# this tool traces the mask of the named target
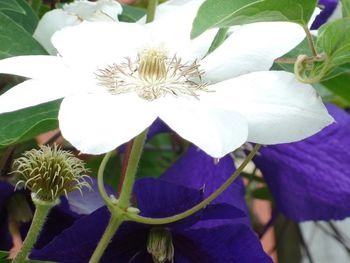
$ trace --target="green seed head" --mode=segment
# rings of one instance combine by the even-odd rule
[[[24,153],[23,156],[14,161],[15,172],[19,178],[19,180],[16,186],[23,184],[25,188],[30,189],[35,195],[38,200],[53,202],[63,195],[67,196],[69,192],[76,190],[80,190],[84,187],[90,188],[89,184],[85,179],[89,177],[86,175],[87,171],[84,166],[84,162],[74,156],[71,152],[62,150],[56,144],[52,147],[48,146],[41,146],[40,149],[33,149]]]
[[[167,262],[172,263],[174,262],[174,248],[172,240],[172,235],[170,231],[166,228],[162,227],[156,227],[151,229],[148,238],[147,249],[148,253],[152,255],[153,261],[155,263],[163,263]]]

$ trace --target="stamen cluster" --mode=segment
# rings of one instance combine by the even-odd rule
[[[156,227],[151,229],[148,238],[147,249],[148,253],[152,255],[153,262],[156,263],[163,263],[168,262],[173,263],[174,261],[174,249],[171,232],[167,229],[162,227]]]
[[[25,188],[29,189],[35,194],[38,199],[45,201],[54,201],[63,195],[67,196],[69,192],[76,190],[80,190],[84,187],[90,188],[89,184],[86,180],[87,176],[83,161],[75,157],[71,152],[62,150],[56,144],[52,147],[48,146],[41,146],[40,149],[33,149],[24,153],[23,156],[14,161],[15,173],[19,176],[19,180],[16,186],[23,184]]]
[[[150,49],[140,53],[135,62],[128,58],[123,62],[119,64],[113,64],[97,71],[96,75],[99,85],[106,87],[109,92],[114,95],[131,92],[135,92],[141,98],[151,101],[169,94],[175,96],[190,96],[198,98],[198,91],[207,91],[207,84],[202,82],[201,77],[204,73],[199,69],[199,65],[196,60],[190,64],[183,64],[180,58],[175,55],[171,58],[167,57],[165,53],[158,50]]]

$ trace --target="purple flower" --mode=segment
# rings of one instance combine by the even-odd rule
[[[6,182],[0,181],[0,238],[0,250],[9,250],[12,246],[11,236],[10,235],[8,229],[8,221],[7,204],[14,191],[14,187],[8,183]]]
[[[12,248],[12,238],[9,229],[9,219],[17,223],[20,228],[22,239],[24,239],[30,224],[30,214],[34,207],[30,199],[29,192],[24,190],[15,190],[14,186],[9,183],[4,181],[0,181],[0,250],[8,250]],[[60,205],[52,209],[36,244],[35,247],[39,248],[44,246],[65,229],[73,224],[76,219],[80,217],[79,209],[76,208],[76,212],[72,211],[70,206],[65,198],[61,198],[61,202]],[[16,218],[10,215],[10,210],[16,211],[15,216]],[[80,207],[84,206],[85,202],[78,206]],[[73,197],[76,193],[72,191]]]
[[[334,14],[340,1],[338,0],[320,0],[319,2],[319,6],[320,4],[322,10],[321,12],[315,19],[311,26],[311,29],[317,29],[322,25],[328,21],[330,17]]]
[[[107,249],[101,262],[116,262],[123,263],[152,262],[152,257],[147,251],[149,234],[159,230],[171,234],[174,251],[174,262],[185,263],[260,262],[272,262],[270,258],[264,253],[260,243],[248,225],[246,208],[244,203],[242,182],[239,180],[229,188],[225,195],[194,215],[184,220],[163,226],[150,226],[126,221],[121,227]],[[213,159],[201,152],[192,148],[170,168],[162,178],[157,180],[149,178],[137,180],[134,190],[138,206],[143,216],[158,217],[169,216],[183,211],[195,205],[212,192],[216,185],[220,185],[235,170],[229,156],[224,158],[215,166]],[[32,253],[31,258],[58,261],[62,263],[80,263],[87,262],[98,242],[106,226],[110,216],[108,210],[104,207],[76,221],[74,225],[68,229],[43,248]],[[212,176],[216,176],[214,182]]]
[[[331,115],[335,118],[336,122],[319,133],[305,140],[299,142],[266,147],[261,149],[261,155],[257,156],[254,160],[256,164],[261,170],[273,195],[278,209],[291,219],[296,221],[342,219],[350,216],[350,118],[349,114],[333,105],[328,105],[327,108]]]

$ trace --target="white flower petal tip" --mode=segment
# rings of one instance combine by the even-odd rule
[[[31,55],[27,56],[20,56],[12,57],[0,60],[0,73],[7,74],[22,76],[27,78],[40,79],[48,79],[56,78],[61,74],[67,73],[67,69],[63,62],[61,58],[55,56],[41,55]]]
[[[197,101],[192,101],[188,102],[180,99],[162,99],[159,103],[159,117],[173,130],[186,140],[190,141],[209,155],[215,158],[220,158],[240,147],[240,146],[246,142],[248,134],[248,125],[246,120],[239,113],[203,106]]]
[[[15,86],[0,96],[0,114],[3,113],[10,112],[37,105],[50,101],[61,98],[65,95],[63,90],[56,86],[54,86],[48,82],[45,82],[33,80],[27,80],[22,83]]]
[[[335,121],[328,113],[323,103],[321,98],[312,86],[298,82],[293,74],[282,71],[264,71],[247,74],[230,80],[221,82],[211,86],[216,92],[202,97],[201,101],[240,113],[248,121],[249,129],[248,141],[263,144],[272,144],[287,143],[301,140],[313,135]]]
[[[305,33],[302,27],[294,23],[286,22],[261,22],[257,23],[234,27],[232,33],[225,42],[212,53],[202,60],[201,67],[206,73],[203,80],[214,83],[252,72],[258,71],[269,70],[273,63],[274,59],[282,56],[295,47],[305,38]]]
[[[114,149],[138,135],[153,123],[157,116],[152,112],[152,108],[148,106],[148,102],[139,98],[133,94],[128,94],[113,96],[102,94],[84,94],[86,95],[72,96],[67,97],[62,101],[59,113],[59,124],[63,137],[82,153],[97,155],[105,153]]]

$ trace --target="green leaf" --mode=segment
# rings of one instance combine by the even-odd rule
[[[146,15],[146,9],[135,7],[128,5],[123,5],[123,11],[121,15],[119,15],[119,20],[125,22],[135,22],[142,18],[142,17]]]
[[[346,73],[336,77],[322,82],[321,84],[323,85],[332,92],[345,100],[350,103],[350,85],[349,87],[350,79],[350,73]]]
[[[265,200],[272,200],[272,196],[270,191],[268,187],[266,186],[256,189],[252,192],[252,196],[255,198]]]
[[[58,123],[57,119],[59,107],[61,100],[55,100],[57,101],[50,102],[36,106],[20,110],[13,112],[5,113],[0,115],[0,147],[5,147],[9,145],[25,141],[30,139],[40,134],[54,129],[58,127]]]
[[[30,33],[29,33],[22,27],[17,24],[11,19],[3,13],[0,12],[0,59],[18,55],[32,55],[47,54],[41,45],[35,40],[33,38]]]
[[[0,3],[0,11],[9,10],[20,13],[25,14],[25,10],[16,2],[18,1],[12,0],[2,0]]]
[[[9,252],[7,251],[0,251],[0,259],[2,259],[8,256]]]
[[[346,63],[350,63],[350,18],[343,18],[324,25],[319,29],[319,36],[316,44],[319,49],[326,53],[330,62],[330,67],[338,66]]]
[[[264,21],[288,21],[297,23],[306,26],[316,6],[317,0],[292,0],[219,0],[206,0],[201,6],[193,23],[191,38],[195,38],[210,28],[225,27]]]
[[[5,0],[5,2],[13,2],[12,6],[15,3],[18,8],[16,9],[5,9],[1,11],[2,13],[12,20],[21,27],[26,30],[29,34],[33,34],[38,22],[38,17],[34,11],[30,6],[25,0]]]
[[[210,47],[208,51],[208,54],[212,53],[215,49],[219,47],[226,39],[228,35],[229,27],[225,28],[220,28],[217,33],[212,42]]]

